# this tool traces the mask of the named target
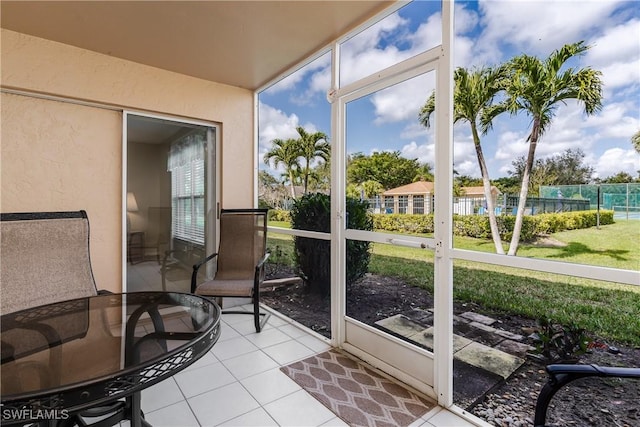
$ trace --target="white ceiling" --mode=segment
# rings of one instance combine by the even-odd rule
[[[388,0],[260,1],[112,1],[15,1],[1,0],[1,27],[20,32],[160,68],[208,80],[254,90],[266,84],[296,64],[394,3]]]

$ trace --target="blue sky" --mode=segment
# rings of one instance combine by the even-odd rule
[[[594,116],[586,117],[578,103],[570,102],[557,110],[556,117],[538,145],[536,159],[552,156],[579,147],[585,154],[584,162],[594,167],[596,176],[603,178],[624,171],[636,177],[640,168],[640,155],[631,147],[630,138],[640,127],[640,4],[634,1],[593,0],[589,1],[519,1],[494,0],[486,1],[456,2],[454,66],[472,67],[498,64],[522,53],[544,58],[564,44],[585,40],[591,47],[587,54],[568,64],[575,67],[589,66],[602,72],[604,85],[603,109]],[[434,164],[434,132],[417,125],[417,114],[434,87],[435,73],[429,73],[351,103],[347,107],[347,151],[369,154],[375,151],[398,150],[406,157]],[[438,45],[440,41],[440,1],[416,1],[392,14],[384,20],[346,42],[341,49],[341,83],[346,84]],[[260,94],[259,131],[259,155],[261,160],[273,139],[296,137],[295,126],[302,126],[309,131],[322,131],[330,135],[330,105],[325,97],[330,85],[330,54],[326,54]],[[491,179],[507,176],[514,159],[526,154],[530,119],[522,114],[518,116],[501,115],[494,123],[493,130],[481,138]],[[479,171],[468,124],[462,123],[454,128],[454,169],[461,174],[479,177]],[[262,165],[277,176],[278,171]]]

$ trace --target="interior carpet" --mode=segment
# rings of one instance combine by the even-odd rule
[[[282,367],[281,370],[350,426],[407,426],[425,414],[436,405],[436,403],[413,392],[400,383],[381,375],[361,362],[355,360],[336,350],[331,350]]]

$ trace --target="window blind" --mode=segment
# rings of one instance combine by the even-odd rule
[[[172,215],[172,237],[200,245],[204,245],[205,215],[205,149],[206,133],[200,132],[183,137],[172,145],[169,154],[168,168],[171,173]]]

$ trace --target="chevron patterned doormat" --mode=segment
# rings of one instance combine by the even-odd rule
[[[378,427],[387,426],[407,426],[425,414],[437,404],[409,390],[401,384],[379,374],[372,369],[336,350],[331,350],[281,368],[282,371],[349,425]]]

